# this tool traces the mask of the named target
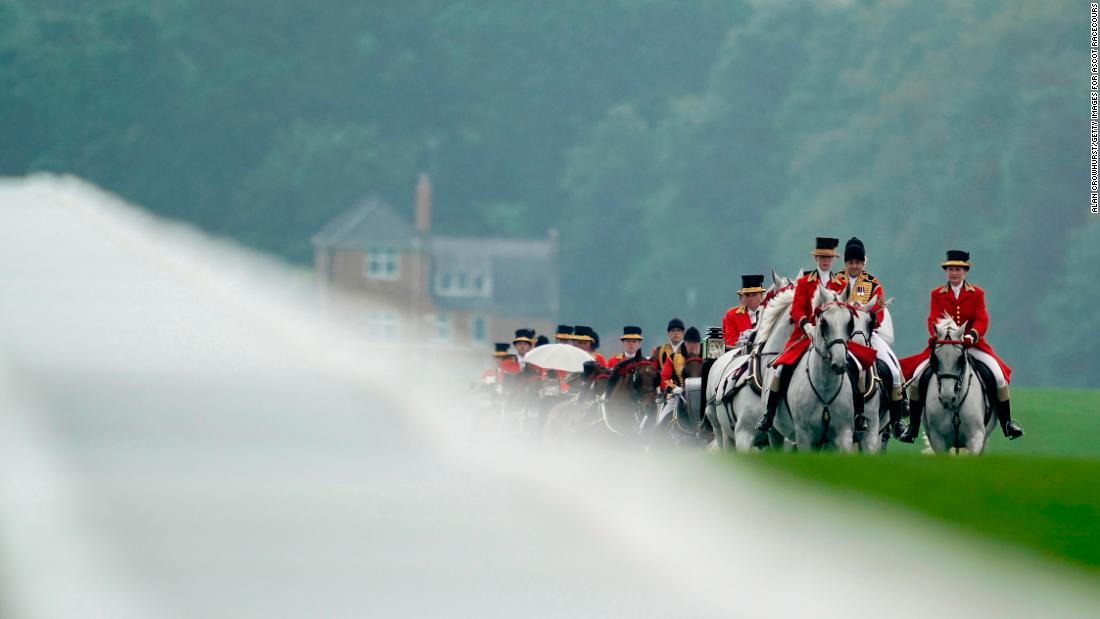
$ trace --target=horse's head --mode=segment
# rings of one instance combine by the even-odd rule
[[[793,284],[793,281],[789,278],[779,275],[772,267],[771,272],[772,285],[768,291],[781,289]]]
[[[690,378],[698,378],[703,376],[703,359],[699,358],[691,358],[686,361],[680,373],[681,377],[685,379]]]
[[[963,338],[966,332],[967,323],[957,326],[953,319],[945,315],[935,325],[936,338],[932,345],[932,354],[930,360],[931,367],[937,378],[940,402],[946,408],[954,408],[960,405],[964,395],[963,381],[968,368],[968,360],[965,342]]]
[[[660,382],[660,375],[654,363],[648,360],[642,360],[637,363],[631,368],[630,375],[630,383],[633,394],[638,399],[652,394],[656,392]]]
[[[816,323],[813,339],[813,348],[830,366],[835,374],[843,374],[847,368],[847,344],[855,328],[855,312],[851,306],[844,302],[839,295],[819,285],[815,293],[814,300]]]
[[[879,298],[877,297],[866,305],[855,303],[849,303],[854,311],[854,327],[851,335],[851,339],[865,346],[870,346],[870,337],[874,330],[878,328],[877,317],[877,312],[888,307],[893,300],[892,298],[880,303]]]

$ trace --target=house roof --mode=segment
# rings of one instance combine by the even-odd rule
[[[523,240],[519,239],[426,237],[417,234],[412,225],[379,197],[372,195],[340,215],[312,237],[314,247],[330,250],[365,250],[370,247],[409,247],[419,238],[424,244],[418,246],[430,253],[432,267],[430,287],[434,304],[441,309],[477,311],[481,310],[503,315],[553,319],[557,316],[559,293],[556,241],[549,239]],[[491,294],[479,296],[453,296],[437,294],[434,283],[438,274],[462,275],[469,279],[479,277],[490,282]]]
[[[382,246],[399,247],[409,245],[416,236],[412,225],[377,195],[371,195],[333,220],[312,237],[314,246],[332,249],[362,249],[368,246]]]
[[[478,238],[438,238],[431,238],[429,247],[432,255],[433,277],[439,273],[465,273],[470,276],[487,275],[491,278],[492,293],[488,296],[444,296],[432,293],[436,307],[460,310],[492,310],[503,315],[554,318],[557,314],[559,297],[555,243],[549,240],[529,240]]]

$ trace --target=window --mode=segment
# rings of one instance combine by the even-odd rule
[[[491,296],[491,279],[488,275],[480,274],[472,274],[464,272],[452,273],[441,272],[435,275],[435,293],[441,296],[454,297],[486,297]]]
[[[473,343],[484,343],[487,339],[487,322],[484,316],[479,315],[471,316],[470,329],[470,338]]]
[[[452,340],[453,330],[452,316],[448,314],[436,314],[434,321],[434,340],[437,342],[448,342]]]
[[[364,264],[365,275],[368,279],[385,280],[397,280],[400,275],[400,266],[399,255],[396,249],[390,248],[373,248],[367,250]]]
[[[367,335],[369,340],[376,342],[395,343],[399,341],[399,319],[395,311],[372,311],[368,313],[367,322]]]

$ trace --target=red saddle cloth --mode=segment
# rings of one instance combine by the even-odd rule
[[[791,344],[772,362],[771,366],[787,365],[797,363],[811,344],[810,339],[804,335]],[[876,357],[876,352],[873,348],[854,342],[848,342],[848,350],[866,370],[873,364]]]

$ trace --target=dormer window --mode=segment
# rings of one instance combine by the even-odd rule
[[[435,278],[435,293],[440,296],[451,297],[486,297],[491,296],[491,279],[488,275],[463,272],[452,273],[446,272],[437,272]]]
[[[392,248],[371,248],[365,253],[364,274],[367,279],[376,280],[398,280],[400,276],[400,257],[398,251]]]

